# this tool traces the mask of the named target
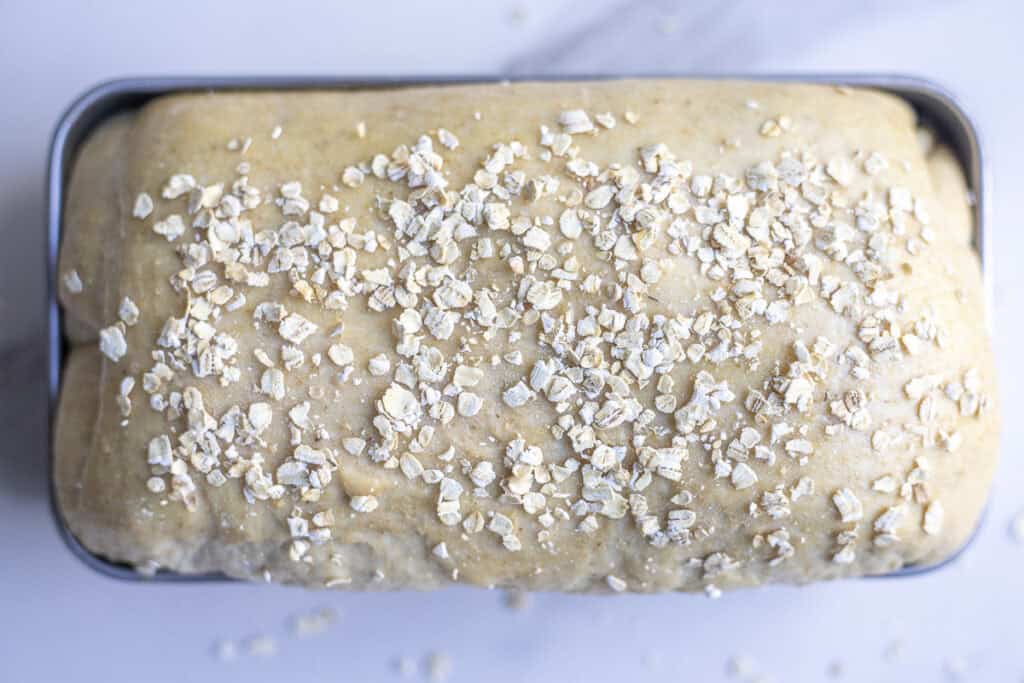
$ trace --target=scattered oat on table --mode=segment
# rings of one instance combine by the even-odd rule
[[[268,635],[261,635],[248,639],[245,643],[245,648],[248,655],[260,657],[269,657],[277,654],[277,645],[274,639]]]
[[[214,652],[217,659],[223,662],[231,662],[238,658],[238,647],[235,642],[227,640],[217,641]]]
[[[292,632],[296,637],[303,638],[319,635],[327,631],[336,619],[336,612],[330,608],[321,608],[311,612],[299,615],[294,618],[292,625]]]
[[[442,683],[450,677],[453,670],[453,663],[451,657],[442,652],[433,652],[428,654],[424,662],[424,668],[431,683]]]
[[[1024,544],[1024,508],[1013,517],[1010,526],[1010,534],[1012,539],[1018,543]]]

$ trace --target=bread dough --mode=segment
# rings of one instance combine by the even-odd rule
[[[875,91],[814,85],[669,80],[416,87],[355,91],[180,94],[162,97],[98,129],[80,153],[65,220],[62,264],[76,264],[88,286],[84,294],[62,298],[66,318],[123,333],[128,352],[116,362],[84,348],[72,351],[62,389],[55,471],[62,515],[75,536],[97,555],[136,566],[341,588],[434,588],[451,582],[565,591],[709,591],[774,582],[800,583],[937,563],[963,545],[978,521],[994,469],[998,431],[994,374],[964,181],[947,150],[921,148],[912,109],[896,98]],[[241,269],[224,266],[249,239],[267,251]],[[159,380],[154,353],[195,355]],[[154,213],[141,221],[131,213],[141,191],[154,198]],[[188,310],[187,333],[168,342],[165,324]],[[141,310],[136,324],[117,323],[124,296]],[[245,197],[242,175],[261,201],[232,220]],[[126,377],[134,378],[129,416],[118,397]],[[184,233],[169,242],[167,223],[171,215],[182,217]],[[200,350],[212,344],[226,355],[201,361]],[[267,414],[271,422],[257,435],[244,433]],[[284,380],[283,397],[273,397],[276,370]],[[220,262],[205,248],[214,233]]]

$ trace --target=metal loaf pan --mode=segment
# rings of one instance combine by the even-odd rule
[[[53,431],[66,351],[62,315],[57,298],[58,284],[57,261],[59,251],[66,186],[78,148],[101,121],[119,112],[138,108],[157,96],[187,91],[250,90],[356,89],[495,82],[501,77],[432,77],[199,77],[124,78],[105,82],[85,92],[70,105],[55,129],[50,148],[47,185],[48,358],[48,474],[50,478],[51,509],[57,529],[71,552],[89,567],[106,576],[118,579],[184,583],[233,580],[220,574],[187,575],[165,570],[148,576],[127,565],[114,563],[92,554],[70,532],[59,512],[52,473],[54,464]],[[744,75],[643,74],[630,77],[705,78],[779,82],[800,82],[876,88],[897,95],[913,105],[921,121],[935,131],[938,138],[953,149],[961,163],[974,201],[975,245],[982,263],[987,310],[991,316],[992,264],[991,239],[986,235],[988,206],[987,178],[977,126],[950,93],[930,80],[909,76],[880,74],[816,75],[788,74]],[[934,571],[955,561],[976,536],[978,530],[961,549],[941,563],[928,566],[909,566],[880,578],[903,577]],[[617,78],[605,76],[575,76],[562,78],[517,76],[516,80],[605,80]]]

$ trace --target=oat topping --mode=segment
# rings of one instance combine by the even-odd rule
[[[624,580],[613,575],[608,575],[606,578],[607,586],[614,592],[624,592],[627,588],[627,584]]]
[[[378,502],[375,496],[371,495],[367,495],[365,496],[353,496],[350,501],[351,508],[356,512],[365,513],[373,512],[378,506]]]
[[[66,291],[70,294],[78,294],[82,292],[84,288],[83,283],[77,270],[73,269],[64,273],[62,277],[62,282]]]
[[[132,326],[138,322],[140,312],[138,306],[128,297],[124,297],[118,309],[118,316],[125,325]]]
[[[459,139],[450,131],[444,128],[439,128],[437,132],[438,140],[442,146],[449,150],[456,150],[459,146]]]
[[[565,132],[571,135],[591,132],[595,129],[590,118],[585,110],[577,109],[562,112],[559,118],[559,122]]]
[[[843,523],[857,522],[863,518],[863,507],[860,501],[850,489],[843,488],[834,493],[832,499]]]
[[[356,167],[350,166],[343,170],[341,178],[343,184],[350,188],[357,188],[364,182],[365,178],[363,171]]]
[[[835,551],[832,555],[831,559],[834,564],[845,565],[852,564],[856,559],[856,553],[855,546],[857,539],[857,533],[855,529],[849,529],[840,531],[835,534]]]
[[[929,535],[936,535],[940,533],[942,529],[944,518],[944,509],[939,501],[933,501],[926,507],[921,528]]]
[[[186,227],[180,215],[174,214],[169,216],[165,219],[157,222],[153,225],[153,232],[166,238],[169,242],[174,241],[185,232]]]
[[[116,324],[103,329],[99,333],[99,349],[108,359],[115,363],[119,361],[124,357],[128,350],[123,328],[122,324]]]
[[[237,483],[248,504],[281,506],[289,557],[310,563],[343,515],[381,516],[391,499],[386,489],[347,484],[346,469],[358,463],[420,488],[448,539],[424,538],[424,548],[450,569],[460,534],[515,553],[529,544],[556,554],[562,538],[597,539],[610,524],[628,524],[650,548],[685,547],[710,596],[747,562],[776,567],[802,551],[803,532],[788,522],[803,505],[831,505],[830,561],[845,566],[912,533],[941,534],[944,508],[928,491],[928,459],[836,489],[800,470],[854,444],[883,468],[885,455],[917,443],[951,453],[963,443],[958,421],[983,415],[988,401],[974,369],[910,378],[902,387],[907,423],[882,420],[873,380],[905,356],[921,357],[941,349],[945,335],[933,312],[906,310],[897,266],[928,250],[928,211],[907,187],[885,185],[889,163],[879,151],[818,160],[813,150],[788,149],[733,176],[696,167],[678,150],[652,140],[631,158],[603,166],[587,158],[595,141],[618,134],[616,115],[573,107],[541,127],[535,140],[495,140],[461,187],[447,165],[450,158],[475,158],[453,131],[442,127],[364,160],[341,160],[329,185],[306,187],[294,180],[267,189],[250,186],[245,163],[234,179],[172,174],[160,190],[159,221],[150,194],[139,192],[132,211],[179,256],[182,268],[170,279],[181,303],[140,358],[146,369],[121,384],[118,404],[129,419],[133,389],[167,424],[148,444],[146,488],[154,495],[197,509],[202,487]],[[717,549],[714,512],[725,491],[758,528],[743,557]],[[345,386],[369,389],[369,428],[324,423],[322,405],[344,399]],[[123,298],[116,323],[100,331],[100,350],[115,364],[129,352],[124,332],[145,314],[145,302]],[[488,431],[501,415],[548,420],[559,450]],[[810,306],[856,332],[851,345],[805,332],[800,321]],[[254,388],[253,401],[213,413],[202,397],[210,383]],[[391,340],[361,340],[349,320],[358,313],[389,321]],[[447,441],[447,429],[461,421],[480,427],[480,452],[463,452]],[[709,286],[687,301],[665,302],[684,265]],[[255,329],[263,346],[244,349],[224,322],[230,313]],[[799,127],[780,113],[754,126],[751,136],[779,137]],[[347,199],[372,191],[375,207],[357,214]],[[786,355],[762,358],[762,347],[785,338]],[[606,585],[617,593],[636,584],[607,574]],[[72,270],[62,278],[68,292],[82,291],[79,276]],[[329,375],[329,388],[308,387],[307,374]],[[287,431],[287,445],[269,438],[275,425]],[[270,222],[251,212],[263,206],[277,213]],[[902,523],[920,514],[920,530]]]
[[[185,174],[176,174],[171,176],[162,189],[161,196],[165,199],[175,199],[193,190],[196,186],[196,181],[191,175]],[[142,200],[144,204],[146,200]]]
[[[154,204],[152,199],[149,194],[142,192],[137,195],[133,207],[133,217],[141,220],[146,218],[153,212]]]

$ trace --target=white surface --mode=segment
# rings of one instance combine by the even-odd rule
[[[957,681],[1024,681],[1019,615],[1024,604],[1024,545],[1009,540],[1009,519],[1024,506],[1022,399],[1024,364],[1015,352],[1024,329],[1017,293],[1024,289],[1024,271],[1015,264],[1024,247],[1020,124],[1021,9],[1018,3],[904,3],[898,11],[881,2],[842,3],[785,13],[776,2],[617,3],[604,1],[372,3],[196,2],[172,3],[117,2],[60,4],[0,2],[0,90],[6,94],[0,112],[0,321],[0,421],[5,441],[0,469],[0,680],[151,681],[252,680],[355,681],[398,680],[394,658],[443,651],[454,660],[451,681],[622,680],[637,668],[640,679],[682,681],[728,680],[727,661],[735,654],[751,659],[754,673],[774,681],[827,681],[830,663],[842,662],[841,681]],[[710,599],[687,596],[592,598],[536,595],[522,613],[504,608],[501,594],[463,589],[424,594],[323,594],[248,585],[160,586],[122,584],[96,576],[67,554],[50,523],[43,469],[42,242],[44,158],[50,132],[64,106],[88,85],[113,76],[144,74],[346,74],[639,72],[684,71],[879,71],[927,74],[954,89],[983,126],[994,189],[992,229],[1001,266],[996,277],[996,319],[1005,421],[1002,460],[985,527],[968,556],[953,568],[916,579],[855,581],[799,589],[773,588]],[[212,654],[218,639],[239,640],[264,632],[278,638],[278,655],[221,663]],[[322,606],[334,607],[340,617],[325,634],[301,641],[290,634],[288,618]]]

